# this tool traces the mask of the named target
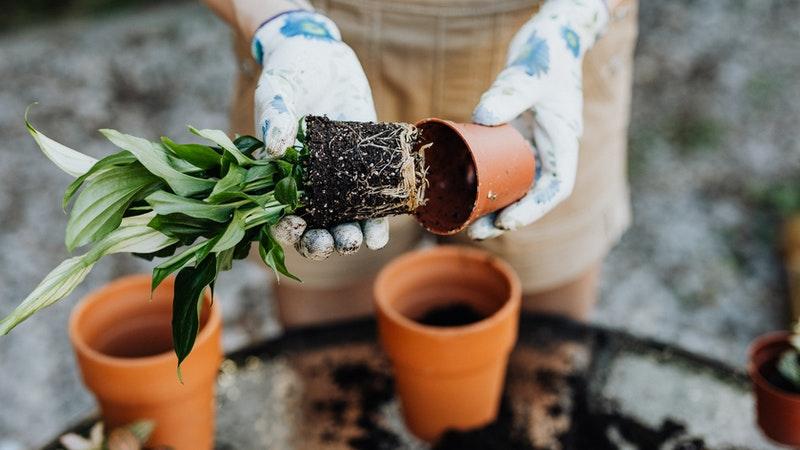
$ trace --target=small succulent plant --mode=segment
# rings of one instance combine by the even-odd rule
[[[800,320],[798,320],[793,327],[792,335],[789,340],[791,347],[782,354],[778,362],[777,368],[780,374],[796,388],[800,392]]]
[[[104,424],[101,422],[96,423],[90,430],[88,437],[84,437],[74,433],[69,433],[62,436],[59,440],[66,450],[141,450],[145,449],[144,445],[152,433],[154,426],[153,422],[149,421],[139,421],[126,426],[113,429],[107,436],[104,433]],[[162,446],[160,450],[166,450]]]

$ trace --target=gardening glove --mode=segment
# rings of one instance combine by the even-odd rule
[[[585,52],[593,45],[608,23],[609,12],[604,0],[547,0],[540,9],[517,33],[510,44],[506,66],[482,97],[473,113],[473,122],[490,126],[509,123],[532,143],[536,161],[535,182],[531,189],[522,199],[498,212],[480,218],[469,227],[468,234],[472,239],[481,240],[496,237],[507,231],[528,225],[542,217],[570,195],[574,186],[577,168],[579,143],[582,132],[582,63]]]
[[[353,50],[342,41],[339,30],[329,18],[313,11],[295,10],[280,14],[268,20],[256,30],[252,43],[252,52],[255,60],[264,67],[255,92],[256,135],[265,142],[265,150],[256,157],[278,158],[295,143],[300,118],[307,115],[326,115],[335,120],[376,121],[376,114],[367,78]],[[272,228],[275,237],[284,244],[294,245],[302,255],[314,260],[326,259],[335,251],[341,254],[357,253],[364,240],[369,249],[383,248],[388,241],[388,223],[385,218],[338,225],[329,230],[321,229],[306,230],[304,219],[289,215]]]

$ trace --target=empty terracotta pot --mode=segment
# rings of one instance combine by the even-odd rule
[[[535,160],[530,144],[510,125],[491,127],[472,124],[463,124],[435,118],[423,120],[416,124],[422,132],[421,146],[433,144],[425,150],[425,163],[429,167],[427,179],[429,184],[426,191],[426,204],[416,210],[416,218],[427,230],[440,235],[452,235],[462,230],[479,217],[498,210],[518,200],[528,192],[534,182]]]
[[[406,424],[413,434],[432,443],[447,429],[467,429],[482,426],[494,420],[497,415],[508,359],[517,336],[520,304],[520,283],[512,268],[503,261],[481,250],[455,246],[442,246],[410,253],[396,259],[380,272],[375,284],[375,299],[381,343],[393,365],[395,380]],[[432,326],[419,323],[419,319],[430,311],[450,304],[465,304],[480,313],[481,320],[467,325],[455,326]]]
[[[173,352],[171,332],[171,321],[174,278],[165,279],[150,299],[150,275],[138,275],[121,278],[91,293],[76,306],[70,318],[69,332],[84,383],[95,394],[107,430],[144,419],[155,421],[155,428],[147,446],[168,446],[176,450],[205,450],[213,448],[215,381],[222,358],[221,337],[221,320],[218,302],[211,303],[211,297],[206,293],[205,304],[201,317],[201,326],[193,351],[182,363],[183,385],[179,381],[176,373],[177,359]]]
[[[774,364],[781,354],[790,347],[788,339],[791,335],[787,332],[774,332],[762,336],[755,340],[749,349],[749,359],[748,372],[753,383],[756,405],[757,423],[766,436],[781,444],[800,448],[800,394],[789,392],[773,385],[765,376],[765,371],[774,370]]]

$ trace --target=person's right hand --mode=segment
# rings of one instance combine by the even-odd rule
[[[330,19],[315,11],[287,11],[270,19],[258,28],[252,42],[253,57],[264,67],[255,94],[255,124],[256,136],[266,142],[264,152],[256,157],[278,158],[295,143],[300,118],[307,115],[325,115],[335,120],[376,121],[376,114],[367,78],[353,50],[341,41],[340,31]],[[385,218],[338,225],[329,230],[321,229],[306,230],[305,222],[297,216],[287,216],[273,227],[274,236],[283,243],[294,245],[302,255],[315,260],[327,259],[335,250],[341,254],[357,253],[364,240],[369,249],[382,248],[388,241],[388,222]]]

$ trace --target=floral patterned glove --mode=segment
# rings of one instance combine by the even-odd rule
[[[326,115],[336,120],[376,121],[376,114],[367,78],[353,50],[342,42],[339,30],[331,20],[316,12],[304,10],[286,11],[270,19],[258,28],[252,42],[252,56],[264,67],[255,94],[256,135],[265,141],[265,154],[255,156],[271,158],[280,157],[288,147],[294,145],[300,118],[309,114]],[[276,238],[287,244],[296,245],[299,252],[310,259],[319,260],[327,258],[335,250],[342,254],[355,253],[365,240],[370,249],[382,248],[388,241],[388,222],[384,219],[338,225],[330,230],[318,229],[305,231],[305,222],[297,216],[288,216],[274,227]]]
[[[492,126],[509,122],[533,143],[536,160],[536,181],[528,194],[517,202],[496,213],[482,217],[470,226],[468,233],[471,238],[479,240],[491,238],[532,223],[542,217],[570,195],[574,185],[577,168],[579,141],[582,134],[582,63],[585,52],[593,45],[608,23],[609,11],[603,0],[547,0],[541,8],[518,32],[510,44],[506,68],[500,73],[488,91],[483,94],[473,114],[473,122]]]

